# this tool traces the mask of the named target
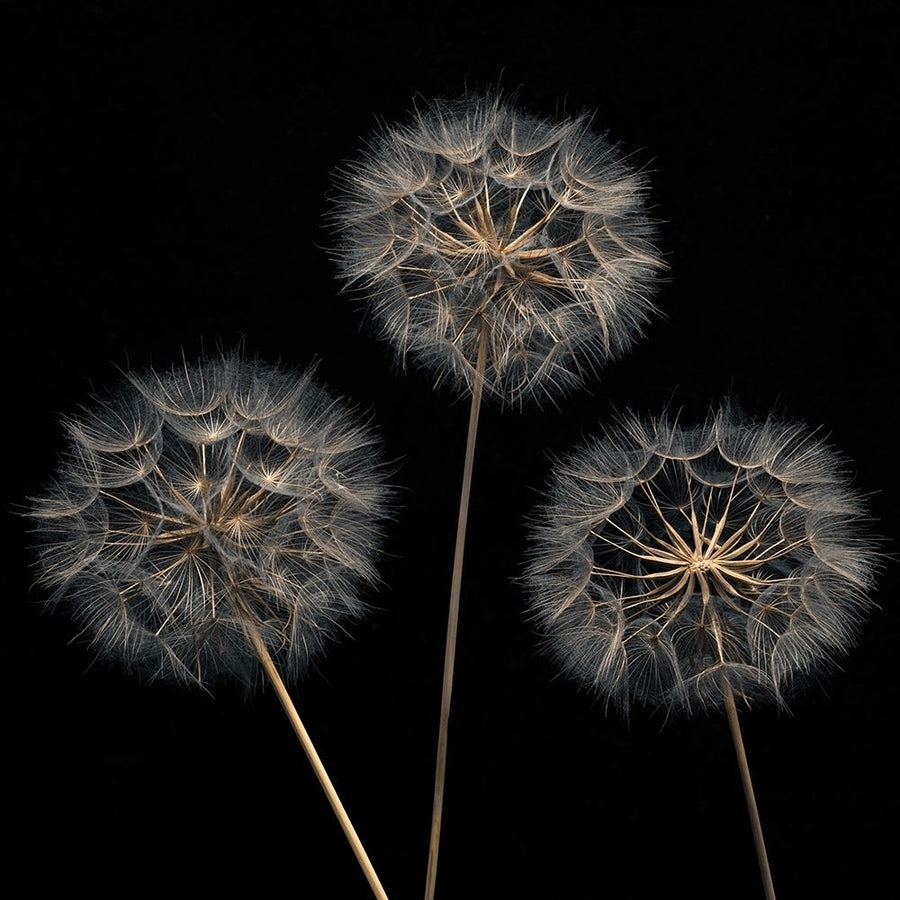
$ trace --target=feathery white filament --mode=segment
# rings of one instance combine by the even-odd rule
[[[595,440],[583,444],[557,466],[546,500],[531,523],[530,557],[525,578],[530,611],[545,646],[565,671],[624,711],[635,701],[676,709],[719,708],[729,688],[737,697],[783,702],[786,691],[847,651],[871,602],[869,594],[878,566],[878,542],[867,529],[862,501],[851,489],[840,456],[803,426],[771,418],[760,424],[747,420],[728,402],[699,427],[687,428],[663,418],[648,421],[629,413]]]
[[[630,348],[654,312],[655,275],[665,266],[653,245],[655,230],[645,210],[645,177],[627,166],[618,147],[593,131],[587,115],[552,122],[516,110],[499,95],[467,95],[457,101],[432,101],[406,124],[383,129],[360,158],[344,166],[336,178],[339,191],[329,217],[339,239],[335,254],[344,283],[365,293],[374,319],[404,365],[411,358],[461,390],[472,391],[482,328],[488,332],[488,349],[483,384],[485,397],[513,405],[551,400],[580,386],[601,367]]]
[[[161,373],[130,374],[125,384],[66,423],[72,445],[50,489],[31,508],[38,539],[39,582],[51,588],[50,604],[66,604],[101,656],[114,658],[141,674],[205,686],[226,677],[253,687],[262,673],[247,630],[259,636],[288,679],[296,678],[326,643],[366,609],[357,592],[378,582],[376,569],[390,497],[378,439],[352,408],[335,398],[308,372],[297,373],[232,354]]]

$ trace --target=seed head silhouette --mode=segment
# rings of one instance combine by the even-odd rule
[[[558,463],[545,501],[531,524],[530,554],[525,580],[530,612],[545,647],[565,672],[626,714],[633,701],[686,713],[723,708],[727,692],[745,701],[785,704],[786,697],[826,670],[855,643],[860,624],[872,606],[871,592],[880,561],[879,543],[869,530],[863,500],[852,488],[843,458],[806,426],[772,417],[756,424],[726,402],[702,424],[690,427],[662,418],[645,420],[631,413]]]
[[[377,563],[393,498],[378,436],[353,408],[315,379],[313,371],[297,372],[231,353],[165,372],[128,373],[122,383],[64,422],[70,443],[49,489],[29,507],[36,533],[37,583],[47,589],[50,608],[66,607],[101,658],[113,659],[140,676],[208,688],[216,682],[233,681],[250,691],[261,686],[264,675],[273,684],[377,897],[385,895],[287,693],[283,677],[295,681],[348,625],[367,611],[359,592],[378,585]]]
[[[806,426],[771,416],[761,423],[753,422],[727,401],[700,425],[684,426],[665,417],[649,419],[630,413],[558,462],[544,499],[530,523],[529,556],[523,578],[529,610],[544,648],[567,675],[626,715],[634,702],[682,713],[717,710],[726,712],[739,765],[766,897],[774,900],[775,892],[738,719],[736,698],[746,705],[768,701],[785,707],[787,695],[819,676],[850,649],[873,602],[871,593],[881,564],[881,541],[871,532],[863,498],[852,487],[843,457]]]
[[[329,217],[339,239],[335,253],[342,281],[365,294],[372,317],[404,366],[409,358],[465,393],[482,381],[485,396],[510,405],[551,400],[588,383],[604,365],[629,350],[654,312],[655,275],[665,266],[653,245],[656,230],[646,211],[646,182],[643,174],[631,167],[620,148],[594,129],[587,114],[553,121],[520,111],[501,95],[469,93],[456,100],[432,100],[406,123],[382,128],[363,154],[337,172],[338,192]]]
[[[377,465],[378,437],[308,373],[297,374],[258,362],[227,356],[163,374],[128,374],[126,383],[65,423],[71,445],[51,489],[32,506],[39,540],[39,582],[53,589],[49,602],[67,606],[99,653],[147,676],[206,686],[227,678],[249,687],[259,684],[260,664],[244,633],[249,622],[258,632],[287,679],[295,680],[349,621],[364,614],[359,588],[378,583],[376,566],[388,498],[383,469]]]

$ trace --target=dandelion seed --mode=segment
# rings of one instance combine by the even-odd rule
[[[737,721],[736,703],[772,702],[784,708],[790,695],[824,673],[853,646],[863,620],[873,606],[872,593],[880,566],[880,541],[870,532],[863,498],[853,490],[842,456],[805,426],[773,417],[756,424],[727,402],[698,426],[683,426],[664,417],[652,420],[629,414],[557,463],[543,502],[530,523],[529,555],[523,579],[530,617],[539,633],[542,648],[570,678],[626,715],[634,702],[676,713],[725,710],[741,764],[762,869],[769,896],[774,896]]]
[[[603,367],[629,350],[657,310],[654,301],[656,275],[665,267],[653,244],[656,230],[646,211],[646,181],[607,137],[594,131],[588,115],[552,121],[519,111],[499,93],[432,101],[405,123],[385,128],[373,138],[364,154],[337,172],[338,191],[329,219],[339,239],[335,254],[342,282],[365,296],[368,311],[403,369],[410,361],[434,374],[437,386],[449,382],[458,393],[472,395],[450,598],[426,900],[434,896],[442,808],[463,553],[479,411],[483,398],[509,406],[551,402],[589,383]]]
[[[646,211],[646,178],[630,166],[620,148],[592,128],[592,119],[584,114],[554,122],[517,110],[502,96],[469,94],[455,101],[433,100],[407,123],[383,128],[360,158],[345,165],[337,174],[338,192],[329,217],[339,240],[335,253],[342,281],[365,295],[371,314],[403,366],[410,359],[466,392],[483,382],[484,396],[510,405],[549,401],[587,384],[603,367],[630,349],[654,313],[655,278],[664,265],[654,246],[655,228]],[[482,342],[487,347],[482,372],[478,358]]]
[[[49,591],[47,605],[68,610],[99,657],[114,660],[142,677],[208,688],[226,680],[254,690],[266,679],[273,685],[377,896],[385,896],[288,695],[283,679],[295,682],[324,650],[368,610],[359,593],[378,584],[377,566],[392,500],[379,437],[353,410],[316,380],[311,369],[300,374],[234,354],[159,373],[129,374],[123,384],[65,422],[71,444],[47,492],[30,504],[36,533],[37,583]]]
[[[568,673],[626,713],[633,701],[687,712],[722,708],[726,688],[745,701],[767,700],[784,705],[785,697],[851,648],[860,623],[871,607],[870,591],[878,565],[877,543],[867,535],[862,499],[851,490],[839,455],[804,427],[772,418],[757,427],[727,404],[696,428],[630,416],[558,463],[546,502],[532,523],[530,559],[526,579],[531,615],[548,649]],[[597,665],[598,660],[622,660],[616,667]]]

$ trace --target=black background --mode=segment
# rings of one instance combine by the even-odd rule
[[[320,378],[374,417],[405,493],[372,615],[293,692],[299,711],[392,900],[423,895],[446,613],[468,408],[420,372],[396,372],[387,349],[362,327],[359,304],[337,290],[323,223],[332,171],[377,123],[404,117],[415,97],[454,96],[467,87],[502,86],[537,114],[596,111],[596,122],[648,167],[669,272],[658,298],[664,313],[630,355],[608,369],[596,387],[553,410],[482,411],[464,578],[438,897],[762,897],[762,889],[727,723],[714,717],[671,722],[638,710],[625,724],[560,678],[536,652],[516,584],[524,543],[523,523],[549,471],[550,460],[625,406],[655,413],[669,402],[695,417],[729,393],[757,416],[774,408],[822,429],[849,458],[881,531],[894,542],[897,525],[897,144],[897,12],[891,2],[723,6],[679,4],[508,5],[362,4],[74,2],[2,4],[2,166],[6,215],[4,402],[8,510],[42,488],[63,444],[58,419],[128,366],[161,365],[242,339],[249,352],[299,368],[318,360]],[[8,878],[26,877],[34,890],[88,891],[101,898],[145,889],[180,896],[235,891],[352,900],[371,894],[273,692],[246,698],[223,688],[215,696],[139,683],[92,660],[65,617],[44,614],[29,580],[26,524],[10,511],[5,572],[7,745]],[[889,561],[876,597],[879,605],[839,673],[794,702],[790,717],[765,708],[743,715],[742,725],[779,898],[871,897],[896,880],[897,576]]]

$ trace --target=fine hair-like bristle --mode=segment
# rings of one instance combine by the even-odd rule
[[[500,93],[468,93],[455,100],[433,100],[416,110],[408,122],[383,127],[368,143],[364,152],[338,169],[328,220],[337,239],[333,252],[342,283],[364,295],[367,310],[401,367],[412,361],[462,393],[471,391],[478,374],[477,360],[482,340],[487,346],[483,385],[485,398],[511,405],[552,402],[593,380],[604,366],[630,349],[654,314],[658,272],[666,267],[654,245],[656,229],[647,212],[646,175],[630,166],[620,148],[594,127],[588,114],[553,120],[520,111]]]
[[[30,501],[36,539],[37,583],[48,590],[48,605],[68,609],[97,653],[145,677],[206,686],[228,679],[252,689],[262,683],[259,659],[248,639],[248,628],[260,638],[288,681],[297,678],[348,622],[367,611],[359,592],[378,583],[377,565],[392,501],[378,435],[355,409],[316,380],[311,370],[297,372],[230,352],[162,372],[128,373],[123,382],[65,421],[70,446],[45,494]]]
[[[871,529],[863,499],[853,488],[844,457],[806,425],[773,416],[753,422],[728,401],[699,425],[685,426],[664,416],[649,419],[630,412],[557,462],[543,501],[530,520],[529,555],[524,576],[529,615],[544,649],[572,679],[626,714],[634,702],[678,713],[722,708],[726,691],[743,700],[785,704],[787,696],[827,670],[854,645],[861,621],[872,607],[871,593],[881,561],[880,540]]]

